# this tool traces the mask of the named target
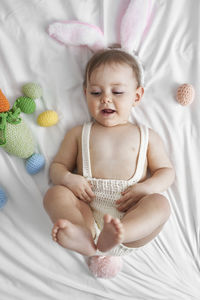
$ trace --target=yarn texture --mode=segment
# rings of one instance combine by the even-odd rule
[[[1,188],[0,189],[0,208],[1,208],[5,205],[7,201],[7,197],[4,190]]]
[[[18,125],[7,123],[6,128],[6,144],[2,146],[6,152],[19,157],[22,158],[27,158],[31,156],[34,153],[35,145],[31,130],[29,128],[24,122],[22,119],[21,121]]]
[[[19,109],[24,113],[28,114],[32,114],[35,110],[36,109],[36,105],[33,99],[28,97],[20,96],[22,97],[17,98],[15,103],[14,106],[15,107],[21,108]]]
[[[3,112],[5,112],[9,110],[10,109],[10,105],[9,102],[5,96],[0,89],[0,113]]]
[[[38,173],[44,166],[45,164],[45,160],[43,155],[38,153],[33,154],[30,158],[26,161],[26,169],[29,174],[34,175]]]
[[[93,257],[89,257],[88,264],[89,269],[91,272],[95,277],[106,278],[104,279],[115,277],[120,271],[122,267],[123,263],[121,257],[113,256],[91,256]]]
[[[34,99],[42,97],[43,93],[42,89],[40,85],[36,83],[29,83],[25,84],[22,88],[22,92],[23,90],[24,95],[30,98]]]
[[[38,116],[37,121],[38,125],[45,127],[47,127],[55,125],[58,121],[58,115],[55,111],[51,110],[48,110],[43,112]]]
[[[184,106],[191,104],[193,101],[195,96],[195,92],[194,87],[190,84],[182,84],[177,90],[176,97],[176,101],[177,99],[178,103]]]

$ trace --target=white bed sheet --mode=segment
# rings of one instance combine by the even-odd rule
[[[52,241],[50,234],[52,225],[43,208],[42,200],[45,192],[50,185],[48,174],[49,165],[67,129],[90,119],[81,88],[85,64],[91,55],[90,51],[84,48],[65,47],[49,37],[46,30],[50,23],[57,20],[79,20],[100,26],[104,32],[106,40],[110,43],[119,41],[118,31],[121,17],[130,1],[124,0],[0,0],[0,87],[12,104],[17,97],[21,95],[21,87],[26,82],[38,82],[42,86],[44,94],[43,100],[37,100],[37,110],[32,116],[24,115],[37,141],[37,151],[42,152],[46,159],[45,170],[32,177],[26,172],[23,160],[7,154],[0,148],[0,186],[6,190],[8,201],[5,207],[0,210],[0,300],[25,300],[39,299],[44,300],[89,299],[178,300],[200,300],[200,211],[199,190],[200,166],[199,162],[200,136],[199,68],[200,60],[200,2],[196,0],[155,0],[155,11],[150,30],[141,47],[140,52],[146,71],[146,90],[142,103],[132,114],[133,121],[141,122],[157,131],[163,139],[176,171],[176,181],[166,193],[172,208],[172,214],[162,233],[142,250],[124,259],[123,269],[116,278],[109,280],[93,278],[90,273],[83,257],[62,248]],[[182,107],[174,100],[177,87],[185,82],[193,84],[196,91],[195,101],[188,107]],[[47,109],[58,111],[60,122],[55,126],[48,128],[39,127],[36,122],[38,114]]]

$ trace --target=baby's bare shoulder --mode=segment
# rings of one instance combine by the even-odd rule
[[[76,139],[80,137],[82,133],[82,131],[83,125],[78,125],[68,130],[65,136],[66,139],[73,138],[71,139]]]
[[[78,135],[76,134],[81,134],[83,126],[84,125],[78,125],[74,127],[67,131],[72,134],[72,133]]]
[[[153,145],[157,143],[163,143],[162,139],[159,134],[155,131],[153,129],[149,128],[149,144],[152,144]]]

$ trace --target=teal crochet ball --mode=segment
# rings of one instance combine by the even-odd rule
[[[1,208],[5,205],[7,201],[7,197],[4,190],[1,188],[0,189],[0,208]]]
[[[26,168],[27,172],[31,175],[35,175],[36,174],[43,168],[45,164],[45,160],[43,155],[38,153],[37,154],[33,154],[30,158],[27,159],[26,164]]]
[[[34,99],[42,97],[43,93],[42,88],[39,84],[35,83],[29,83],[25,84],[22,88],[22,92],[23,90],[24,95],[30,98]]]

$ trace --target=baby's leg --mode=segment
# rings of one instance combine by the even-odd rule
[[[59,243],[63,247],[80,253],[84,255],[89,256],[95,255],[96,251],[96,246],[94,243],[93,236],[95,235],[94,222],[92,212],[88,204],[80,200],[67,188],[63,186],[54,186],[48,190],[44,198],[44,207],[51,219],[54,224],[52,232],[53,239]]]
[[[123,242],[124,246],[136,248],[144,245],[153,239],[161,230],[164,224],[168,219],[170,215],[170,207],[167,199],[163,195],[159,194],[152,194],[144,197],[133,207],[129,210],[121,220],[122,225],[124,230]]]
[[[122,243],[126,246],[132,248],[137,248],[143,246],[149,242],[158,235],[167,219],[169,218],[170,212],[170,207],[168,201],[165,197],[160,194],[152,194],[142,198],[136,205],[129,210],[121,220],[116,219],[108,215],[104,215],[104,226],[102,230],[97,243],[97,247],[100,251],[104,252],[109,250],[114,247],[118,244]]]

